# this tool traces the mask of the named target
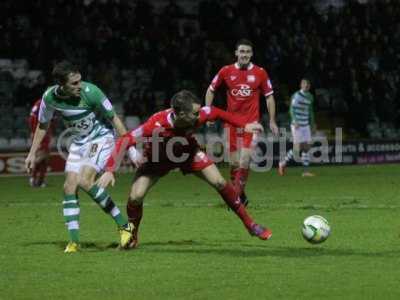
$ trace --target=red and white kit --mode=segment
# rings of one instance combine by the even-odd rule
[[[121,158],[126,149],[143,141],[143,154],[147,161],[138,169],[139,174],[159,175],[160,176],[166,175],[172,169],[179,168],[184,174],[202,170],[214,162],[202,151],[193,135],[193,131],[207,122],[219,119],[230,124],[235,127],[243,128],[247,123],[244,118],[237,116],[214,107],[202,107],[199,113],[199,117],[193,129],[189,130],[181,130],[174,128],[173,123],[174,113],[172,109],[168,109],[154,114],[143,124],[136,129],[129,132],[117,140],[116,145],[112,154],[107,163],[106,170],[113,172],[117,166],[117,160]],[[187,157],[179,162],[171,160],[171,156],[167,155],[169,147],[175,158]],[[173,137],[182,137],[174,143],[168,143]]]
[[[224,66],[213,79],[210,85],[211,91],[216,91],[220,86],[224,85],[227,90],[227,111],[238,114],[244,118],[247,123],[259,121],[259,103],[260,93],[266,97],[273,94],[273,90],[270,79],[266,71],[262,68],[254,64],[250,63],[246,69],[241,69],[237,63]],[[253,134],[244,132],[243,130],[229,124],[224,125],[229,131],[229,145],[231,153],[242,147],[249,148],[252,146]],[[237,145],[240,140],[242,145]]]

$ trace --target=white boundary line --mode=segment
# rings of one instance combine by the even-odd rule
[[[294,209],[307,210],[311,209],[319,210],[317,209],[328,210],[355,209],[400,209],[400,205],[371,205],[349,204],[328,205],[310,204],[305,204],[288,203],[284,204],[250,204],[249,210],[258,209]],[[224,203],[223,202],[219,203],[206,203],[202,204],[192,203],[176,203],[154,204],[144,203],[144,207],[157,208],[155,207],[170,208],[213,208],[224,207]],[[5,205],[0,205],[0,206],[5,208],[10,207],[21,207],[28,206],[32,207],[36,206],[45,207],[62,207],[62,200],[60,196],[60,202],[21,202],[5,203]],[[81,201],[79,205],[82,206],[98,206],[96,203],[84,202]]]

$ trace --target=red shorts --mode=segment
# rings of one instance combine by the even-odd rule
[[[163,176],[170,172],[171,170],[179,168],[183,174],[186,174],[195,172],[200,171],[215,163],[203,152],[199,150],[195,155],[190,157],[185,161],[181,163],[176,163],[168,161],[152,162],[150,161],[143,164],[137,171],[137,175]]]
[[[225,129],[228,130],[228,134],[229,152],[234,152],[242,148],[252,148],[254,145],[254,137],[253,133],[245,132],[243,128],[240,128],[234,127],[228,124],[225,124]]]

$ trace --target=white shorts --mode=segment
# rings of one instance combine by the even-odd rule
[[[69,148],[69,154],[66,163],[65,168],[65,172],[70,172],[79,173],[82,166],[91,166],[99,173],[104,170],[106,163],[112,152],[114,148],[115,142],[115,138],[112,133],[102,136],[83,145],[79,145],[72,143]]]
[[[295,127],[294,125],[291,125],[291,129],[293,138],[293,143],[295,144],[306,143],[310,143],[312,142],[311,133],[311,129],[309,125],[305,126],[300,126],[296,128]]]

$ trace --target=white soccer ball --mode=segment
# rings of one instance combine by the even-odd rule
[[[331,231],[328,221],[324,218],[318,215],[314,215],[306,218],[303,223],[302,230],[302,234],[305,239],[309,242],[313,244],[316,244],[324,242],[329,236]]]

